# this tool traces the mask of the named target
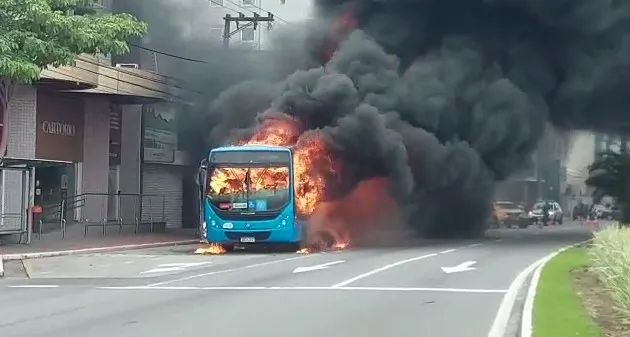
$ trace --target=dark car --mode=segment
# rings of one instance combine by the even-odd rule
[[[495,201],[493,205],[492,223],[493,227],[501,227],[503,226],[508,227],[517,226],[520,228],[525,228],[529,226],[530,222],[528,221],[527,214],[523,206],[514,202],[508,201]]]

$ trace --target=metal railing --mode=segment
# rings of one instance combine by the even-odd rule
[[[103,236],[107,234],[107,227],[118,227],[120,234],[125,226],[134,227],[134,233],[138,233],[142,226],[147,226],[152,233],[156,230],[155,225],[166,225],[166,196],[154,194],[142,194],[120,193],[113,194],[103,193],[84,193],[63,199],[53,205],[43,206],[38,230],[38,239],[41,239],[46,219],[52,220],[52,224],[58,225],[63,239],[66,235],[68,222],[84,224],[84,236],[88,235],[89,227],[101,227]]]

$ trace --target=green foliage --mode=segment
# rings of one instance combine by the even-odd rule
[[[543,268],[536,291],[533,312],[533,337],[602,337],[600,330],[595,323],[584,306],[582,300],[578,294],[573,282],[572,271],[581,269],[589,265],[588,255],[585,250],[580,248],[574,248],[561,253],[549,261]]]
[[[630,323],[630,264],[627,262],[630,261],[630,228],[624,228],[609,227],[595,234],[592,248],[588,251],[596,271],[598,273],[603,284],[610,293],[621,315],[624,322]]]
[[[79,15],[73,14],[93,4],[96,0],[0,0],[0,78],[18,82],[28,82],[38,79],[42,69],[51,66],[73,65],[76,57],[82,53],[94,54],[98,53],[116,55],[127,53],[129,49],[126,41],[131,37],[140,36],[146,32],[146,25],[129,14]]]
[[[608,151],[601,153],[598,159],[593,163],[589,169],[589,176],[585,183],[595,188],[594,194],[594,198],[598,199],[605,195],[608,195],[614,198],[620,206],[622,213],[622,222],[626,223],[630,221],[630,152],[626,149],[622,149],[620,152]]]

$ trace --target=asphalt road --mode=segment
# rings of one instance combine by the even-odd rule
[[[59,257],[26,261],[25,267],[30,279],[15,275],[0,281],[0,336],[23,337],[115,337],[134,336],[169,337],[202,335],[280,337],[286,336],[305,337],[336,336],[391,337],[423,336],[440,337],[486,337],[496,317],[501,303],[515,277],[531,263],[563,246],[587,239],[590,232],[578,226],[568,224],[557,228],[494,231],[483,241],[428,243],[415,247],[391,247],[352,249],[336,252],[300,255],[294,253],[274,254],[237,253],[220,256],[194,256],[191,247],[124,252],[120,254],[99,254]]]

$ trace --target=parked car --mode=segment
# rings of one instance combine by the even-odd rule
[[[595,204],[592,211],[592,216],[595,218],[601,219],[614,220],[619,219],[620,213],[620,209],[616,205],[612,205],[608,206],[609,205]]]
[[[504,226],[507,227],[517,226],[520,228],[526,228],[530,223],[527,217],[527,213],[522,205],[509,201],[495,201],[493,204],[492,224],[495,228]]]
[[[542,201],[535,204],[534,205],[528,215],[532,224],[536,224],[544,220],[543,209],[546,202],[549,206],[548,217],[548,222],[543,225],[556,224],[563,225],[563,212],[558,202],[550,200],[547,201]]]

